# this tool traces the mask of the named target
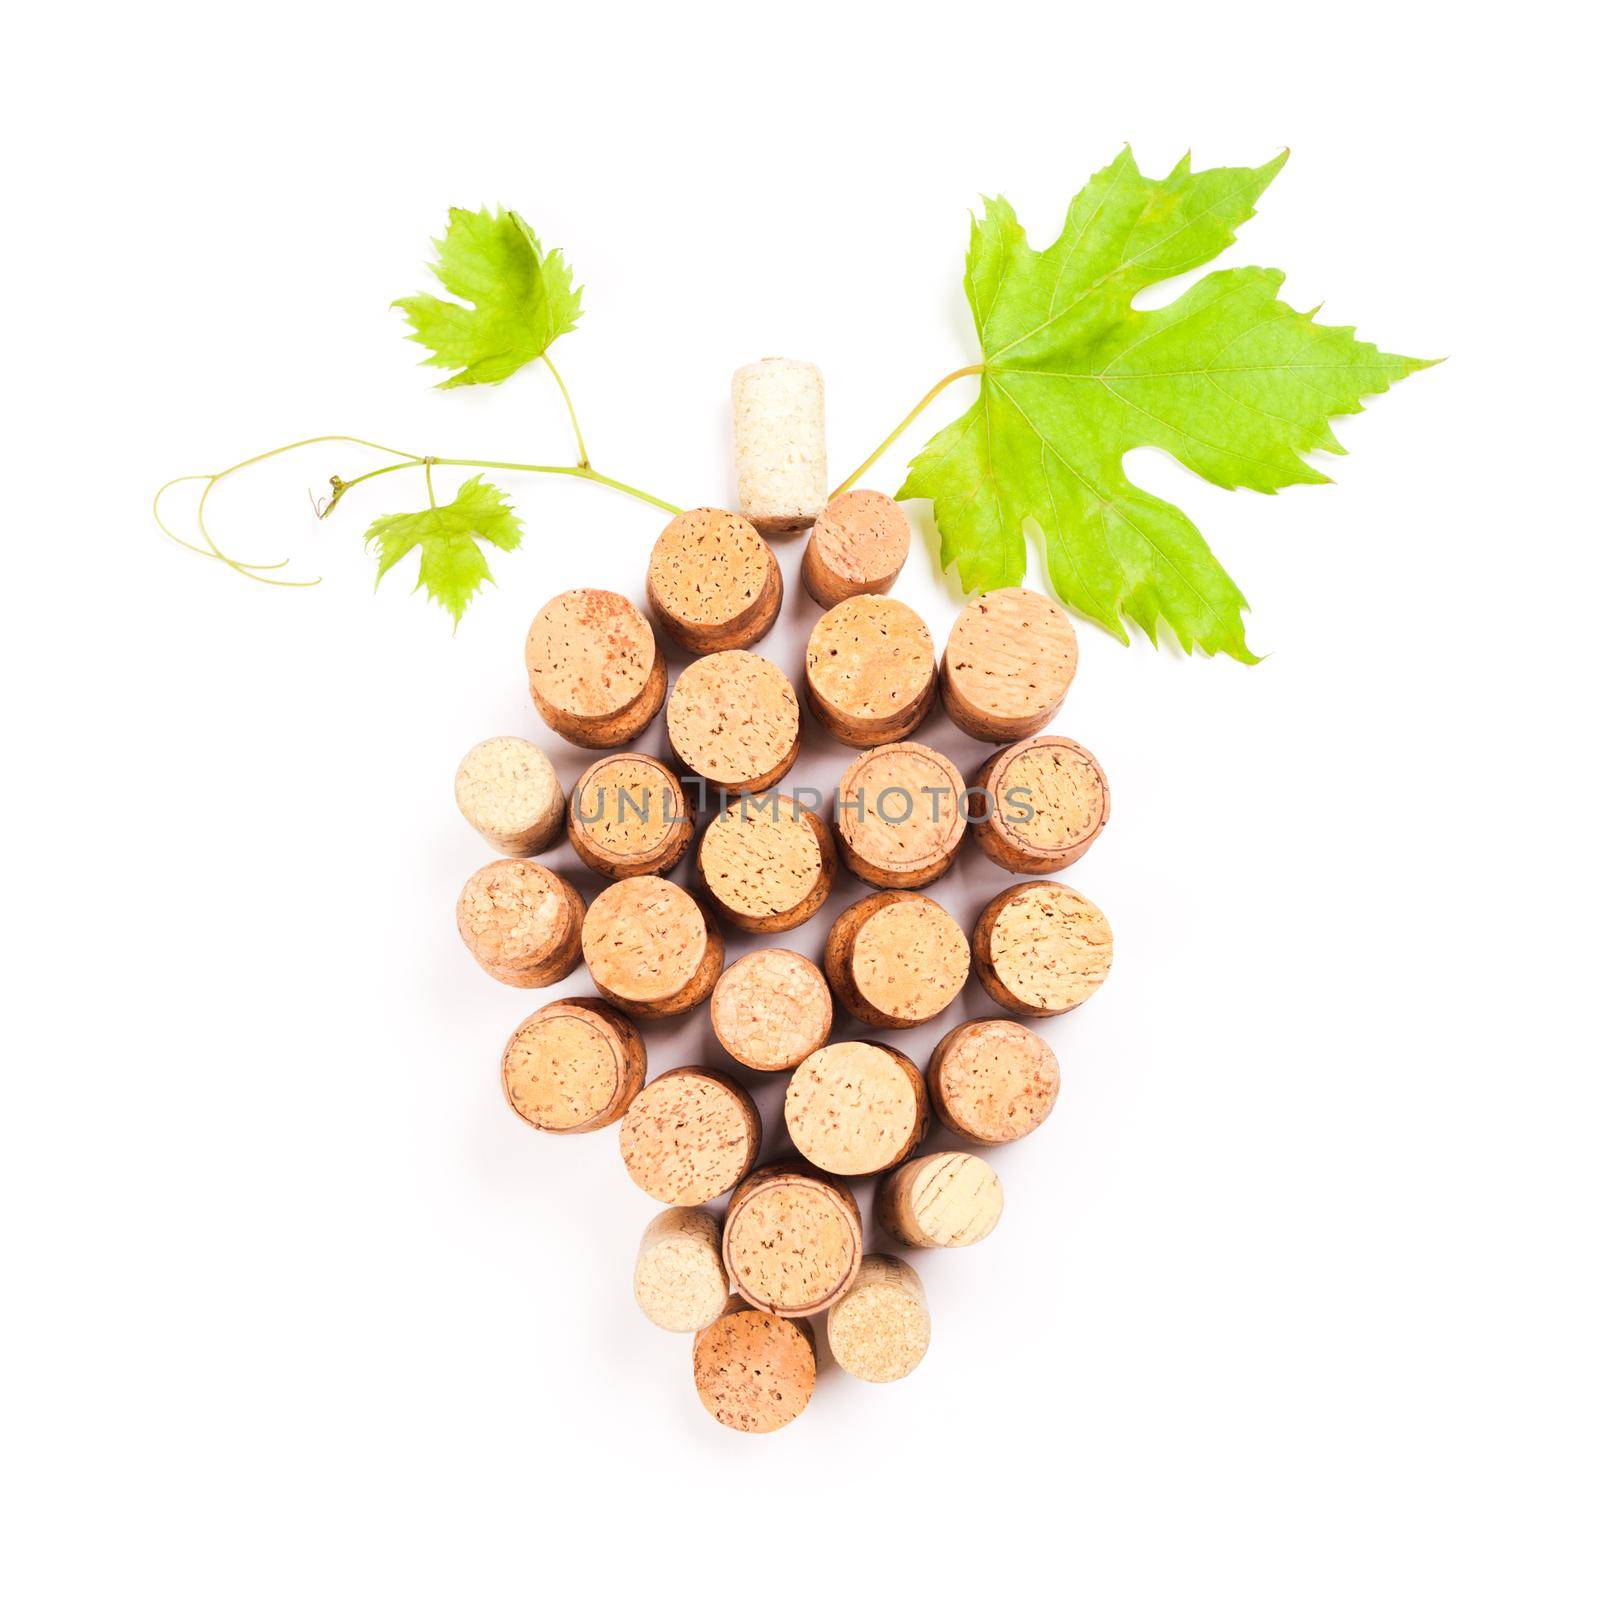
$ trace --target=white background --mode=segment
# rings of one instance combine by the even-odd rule
[[[1592,43],[1537,3],[1480,22],[1430,6],[1062,8],[974,7],[172,8],[57,10],[12,46],[6,108],[11,511],[6,534],[8,1057],[4,1118],[6,1563],[15,1595],[513,1595],[612,1580],[634,1594],[1054,1585],[1081,1596],[1593,1595],[1596,1591],[1594,624],[1596,510],[1578,429],[1594,412]],[[428,452],[566,460],[563,415],[537,373],[484,392],[436,394],[388,301],[418,288],[448,205],[515,204],[586,284],[583,327],[557,349],[599,466],[687,504],[729,500],[728,374],[766,352],[813,358],[826,370],[836,480],[936,377],[974,356],[959,284],[969,204],[1002,189],[1043,245],[1078,185],[1127,138],[1146,169],[1292,158],[1227,261],[1285,268],[1287,297],[1402,352],[1452,357],[1342,424],[1336,487],[1230,496],[1145,453],[1132,474],[1189,509],[1252,600],[1256,669],[1116,643],[1083,625],[1081,670],[1059,726],[1098,752],[1114,784],[1113,824],[1071,878],[1109,912],[1119,943],[1107,989],[1052,1030],[1067,1076],[1054,1120],[998,1157],[1009,1209],[983,1246],[920,1258],[936,1318],[932,1352],[910,1381],[875,1389],[828,1370],[805,1417],[764,1440],[716,1429],[693,1396],[687,1344],[644,1323],[628,1290],[633,1246],[653,1207],[623,1176],[614,1138],[541,1139],[503,1107],[497,1051],[538,997],[492,984],[459,947],[451,902],[486,853],[452,809],[453,766],[479,737],[538,729],[521,680],[521,634],[545,597],[580,582],[639,594],[656,514],[580,483],[508,479],[529,533],[457,634],[395,574],[374,598],[365,521],[417,501],[399,473],[315,523],[306,490],[373,462],[350,448],[308,453],[219,490],[214,520],[230,549],[327,580],[305,593],[264,589],[162,541],[146,511],[153,485],[305,434],[346,430]],[[943,638],[958,598],[936,575],[921,531],[899,591]],[[967,914],[1002,881],[974,852],[936,892]],[[648,1036],[655,1066],[707,1050],[704,1013]],[[766,654],[794,669],[813,613],[796,590]],[[928,734],[970,769],[982,753],[938,719]],[[813,737],[806,772],[831,773],[847,753]],[[967,403],[952,390],[908,445]],[[955,1013],[909,1038],[920,1060]],[[902,449],[870,481],[895,488]]]

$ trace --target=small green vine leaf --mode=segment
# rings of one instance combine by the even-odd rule
[[[439,258],[430,268],[456,302],[425,294],[395,300],[414,330],[408,337],[432,351],[423,364],[456,369],[439,387],[501,382],[526,364],[539,358],[558,337],[574,329],[581,314],[581,288],[574,288],[571,272],[559,250],[545,251],[534,233],[516,212],[451,210],[445,238],[433,241]]]
[[[504,493],[479,475],[465,482],[450,503],[411,513],[394,514],[377,519],[368,529],[364,540],[375,548],[378,558],[377,581],[414,549],[421,549],[417,588],[423,589],[459,622],[470,600],[485,581],[493,581],[479,540],[509,552],[519,547],[523,529]]]

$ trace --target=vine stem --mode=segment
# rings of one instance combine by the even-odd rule
[[[970,376],[980,376],[984,370],[982,363],[955,369],[936,382],[900,422],[855,471],[830,493],[831,500],[851,489],[886,452],[930,403],[947,387],[959,379]]]
[[[546,353],[541,358],[554,380],[563,398],[575,438],[579,456],[578,467],[588,469],[590,462],[586,446],[571,397],[564,382],[554,364]]]

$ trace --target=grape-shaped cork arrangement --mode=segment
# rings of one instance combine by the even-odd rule
[[[672,518],[641,574],[649,615],[619,593],[583,588],[556,595],[534,617],[525,651],[530,697],[551,731],[597,755],[565,797],[547,754],[522,737],[491,737],[467,753],[455,780],[462,815],[500,855],[468,880],[456,908],[461,936],[485,973],[509,986],[545,988],[585,966],[595,994],[543,1005],[513,1032],[500,1064],[507,1103],[530,1128],[563,1135],[617,1127],[622,1170],[661,1207],[638,1242],[632,1284],[640,1312],[663,1331],[693,1337],[684,1362],[707,1413],[739,1432],[772,1432],[801,1415],[816,1385],[819,1336],[844,1374],[878,1384],[907,1377],[929,1349],[932,1308],[907,1251],[976,1245],[1002,1220],[1002,1182],[983,1152],[1034,1133],[1056,1106],[1061,1074],[1051,1045],[1022,1019],[1058,1016],[1091,997],[1111,967],[1112,931],[1094,903],[1052,877],[1088,851],[1110,814],[1106,778],[1093,754],[1072,740],[1040,733],[1059,711],[1078,664],[1074,627],[1054,601],[1024,588],[989,591],[964,606],[940,656],[924,620],[889,593],[907,554],[911,530],[897,503],[869,490],[826,498],[821,375],[806,363],[768,359],[735,374],[734,417],[740,512],[703,507]],[[754,648],[781,614],[785,585],[767,538],[809,530],[799,574],[817,615],[798,685]],[[966,848],[978,849],[1020,881],[993,897],[969,931],[928,891]],[[641,1022],[669,1027],[703,1004],[726,1059],[650,1074]],[[801,748],[803,714],[840,747],[836,790],[820,808],[780,789]],[[921,1065],[892,1038],[943,1014],[975,976],[1000,1013],[954,1025]],[[937,703],[963,733],[999,748],[970,775],[913,736]],[[819,965],[783,938],[821,912],[842,869],[862,883],[859,897],[831,921]],[[564,839],[606,886],[587,903],[566,877],[530,859]],[[748,1089],[784,1073],[782,1149]],[[673,765],[631,747],[663,711]],[[728,965],[722,929],[762,943]],[[669,683],[662,635],[689,658]],[[935,1118],[959,1147],[923,1149]]]

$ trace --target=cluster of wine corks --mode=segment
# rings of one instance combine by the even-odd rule
[[[880,1185],[876,1213],[881,1226],[901,1243],[918,1248],[957,1247],[977,1243],[990,1234],[998,1223],[1003,1207],[1003,1191],[995,1171],[980,1157],[963,1151],[923,1156],[895,1169]]]
[[[721,918],[745,932],[785,932],[808,920],[825,902],[836,876],[837,856],[830,832],[819,816],[792,798],[774,793],[738,796],[712,818],[701,838],[696,863],[699,877]]]
[[[812,630],[806,653],[805,680],[807,699],[819,723],[838,740],[860,748],[904,740],[926,718],[936,696],[936,659],[931,635],[919,615],[904,603],[882,594],[860,594],[846,599],[825,613]]]
[[[668,1332],[687,1333],[706,1327],[720,1316],[728,1298],[726,1272],[721,1259],[721,1228],[716,1217],[703,1209],[675,1206],[658,1214],[645,1230],[636,1255],[633,1284],[636,1303],[652,1323]]]
[[[532,856],[547,848],[561,830],[565,804],[560,782],[547,756],[533,743],[513,735],[485,739],[470,750],[461,763],[455,778],[455,798],[463,818],[501,855],[516,857]]]
[[[769,547],[749,521],[730,511],[702,508],[676,515],[656,541],[648,566],[647,595],[651,609],[667,635],[685,648],[698,653],[747,647],[768,633],[780,611],[783,589],[780,569]]]
[[[752,1070],[770,1072],[792,1069],[825,1043],[833,1027],[833,1004],[828,984],[814,963],[792,950],[767,946],[745,955],[726,969],[713,990],[710,1007],[711,1022],[718,1041],[734,1059]]]
[[[656,1017],[676,1015],[706,1000],[722,969],[724,946],[720,931],[695,897],[682,888],[657,876],[632,877],[608,886],[593,902],[582,922],[581,949],[591,977],[601,994],[635,1016]]]
[[[910,542],[910,525],[899,505],[877,491],[855,490],[835,498],[818,517],[808,537],[801,568],[802,582],[813,599],[824,608],[836,606],[851,596],[870,593],[883,594],[891,588],[906,560]]]
[[[716,1320],[696,1335],[692,1353],[694,1383],[704,1408],[722,1425],[744,1433],[769,1433],[791,1423],[808,1405],[816,1382],[815,1338],[809,1325],[748,1307],[735,1297]]]
[[[1060,1070],[1054,1053],[1042,1036],[1018,1022],[1003,1017],[962,1023],[944,1035],[928,1065],[928,1085],[935,1112],[946,1127],[959,1136],[982,1145],[1010,1143],[1036,1130],[1054,1109],[1060,1089]]]
[[[1066,738],[1040,735],[997,752],[980,770],[975,786],[985,791],[984,817],[974,824],[979,847],[999,865],[1015,873],[1052,873],[1075,863],[1097,838],[1110,816],[1108,781],[1094,756],[1080,745]]]
[[[797,1151],[816,1168],[847,1178],[882,1172],[907,1158],[921,1142],[929,1125],[929,1099],[922,1074],[906,1055],[886,1044],[867,1041],[846,1041],[822,1046],[796,1068],[786,1091],[784,1110],[786,1126]]]
[[[839,781],[835,816],[842,856],[852,871],[866,882],[882,888],[917,888],[932,882],[952,866],[966,830],[965,783],[952,762],[933,748],[907,741],[867,751],[852,762]]]
[[[572,743],[592,748],[612,748],[627,743],[643,731],[662,706],[666,691],[666,666],[648,620],[627,598],[604,589],[576,589],[559,594],[538,612],[527,635],[525,657],[530,693],[538,712],[553,730]]]
[[[685,1067],[662,1073],[635,1096],[621,1124],[620,1145],[623,1162],[634,1182],[653,1198],[667,1205],[698,1206],[732,1189],[753,1167],[761,1141],[761,1120],[752,1098],[726,1075],[705,1067]]]
[[[1109,972],[1112,958],[1112,933],[1104,914],[1088,899],[1061,882],[1047,881],[1015,885],[995,897],[982,911],[972,940],[980,982],[996,1002],[1016,1014],[1041,1017],[1058,1015],[1076,1007],[1094,993]]]
[[[846,1185],[797,1163],[765,1167],[750,1174],[730,1198],[723,1231],[724,1260],[732,1288],[752,1307],[786,1317],[804,1317],[822,1311],[840,1297],[855,1279],[863,1254],[861,1218],[855,1201]]]
[[[578,964],[585,913],[582,899],[567,879],[539,864],[518,858],[495,861],[472,874],[457,901],[457,924],[462,940],[482,968],[498,981],[519,988],[544,988],[568,976]]]
[[[893,1382],[907,1376],[921,1361],[930,1343],[931,1325],[926,1297],[919,1275],[907,1262],[890,1255],[867,1255],[852,1287],[829,1309],[826,1326],[829,1347],[838,1365],[853,1376],[872,1382]]]
[[[1075,630],[1063,607],[1033,589],[1011,588],[990,591],[968,602],[952,627],[939,676],[945,708],[952,721],[972,738],[995,743],[1013,742],[1039,732],[1057,713],[1075,674],[1078,654]]]
[[[970,950],[965,933],[948,911],[928,897],[906,891],[885,891],[865,898],[842,913],[832,926],[825,945],[824,966],[830,985],[842,1005],[860,1020],[873,1027],[910,1028],[934,1018],[954,1000],[964,986],[970,970]]]
[[[509,1105],[529,1125],[551,1133],[589,1133],[617,1121],[626,1111],[644,1083],[647,1056],[640,1033],[626,1017],[601,1001],[581,998],[551,1002],[526,1019],[511,1036],[502,1055],[502,1086]]]
[[[567,834],[576,854],[591,869],[613,879],[668,872],[687,852],[694,832],[691,811],[678,780],[664,764],[646,755],[619,753],[603,757],[584,772],[574,786],[567,818]]]
[[[790,770],[800,750],[799,704],[789,679],[770,661],[744,650],[729,650],[703,656],[686,667],[675,682],[667,706],[668,735],[674,752],[687,768],[725,792],[742,793],[767,789]]]
[[[827,485],[823,381],[820,369],[809,363],[774,356],[739,368],[732,380],[732,414],[740,512],[763,533],[780,533],[808,527],[827,504]]]

